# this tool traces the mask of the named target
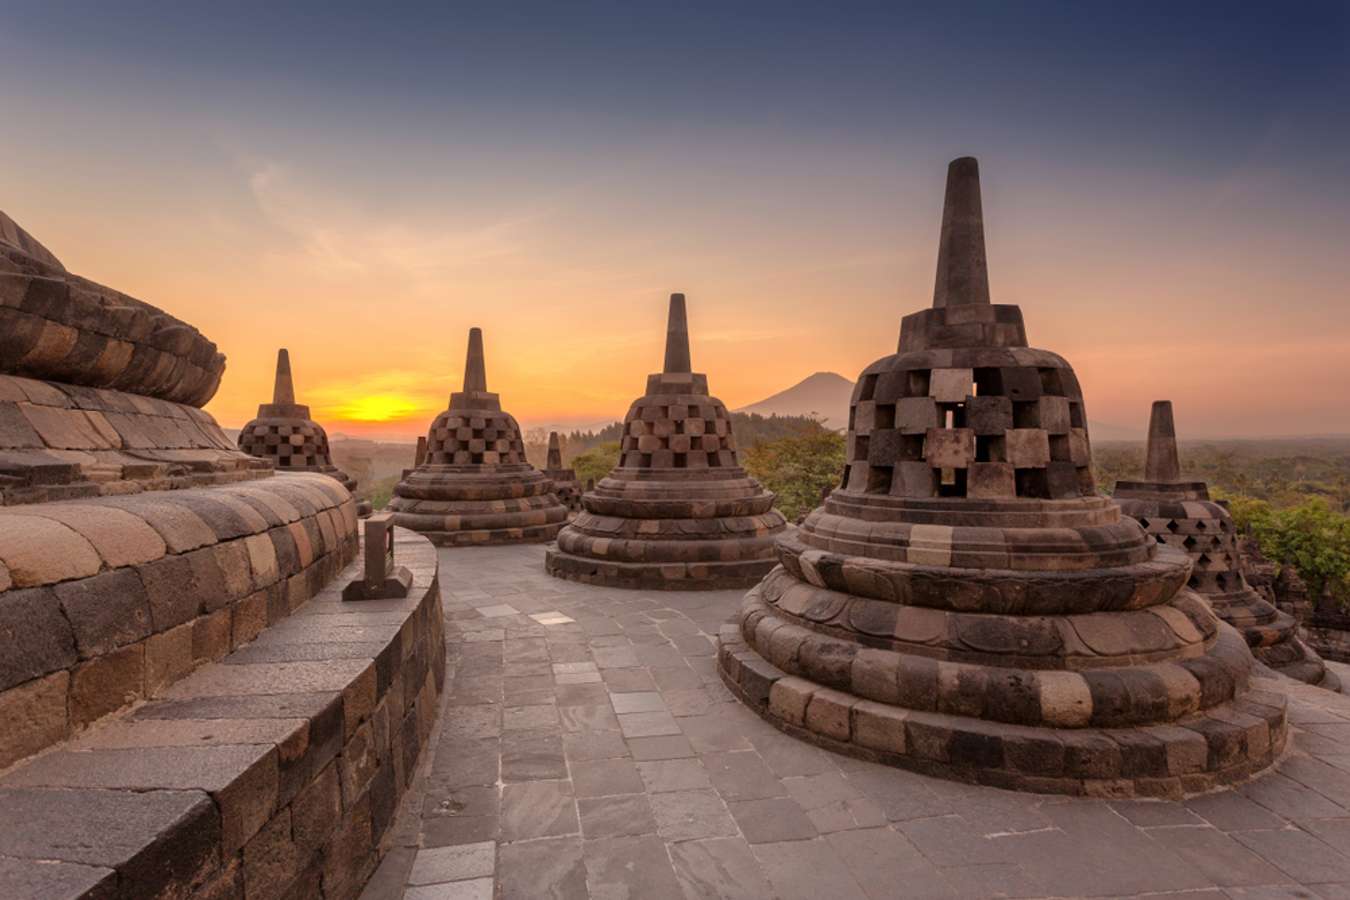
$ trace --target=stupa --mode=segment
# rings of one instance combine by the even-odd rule
[[[582,490],[574,470],[563,466],[559,435],[554,430],[549,436],[546,464],[544,474],[554,481],[554,493],[571,514],[577,512],[581,509]]]
[[[257,416],[243,427],[238,438],[238,446],[249,455],[271,461],[276,469],[286,471],[318,472],[333,477],[355,496],[357,481],[333,465],[326,430],[311,418],[309,406],[296,403],[288,350],[283,348],[278,351],[272,403],[259,405]],[[368,516],[372,510],[369,500],[358,501],[358,516]]]
[[[1339,689],[1339,682],[1318,655],[1299,638],[1296,619],[1274,606],[1247,583],[1241,568],[1235,526],[1226,508],[1210,500],[1207,483],[1182,479],[1171,401],[1156,401],[1151,408],[1144,481],[1117,481],[1113,495],[1124,514],[1136,520],[1157,542],[1187,553],[1194,562],[1188,586],[1206,598],[1219,616],[1238,630],[1259,660],[1280,672],[1302,681]]]
[[[625,419],[619,464],[582,498],[582,512],[559,534],[557,546],[546,553],[546,570],[558,577],[591,583],[645,589],[710,589],[749,586],[774,567],[773,538],[785,529],[785,518],[772,507],[774,497],[740,467],[729,415],[724,403],[709,395],[706,375],[692,372],[684,294],[672,294],[670,300],[664,371],[648,376],[646,394],[633,403]]]
[[[1286,740],[1284,697],[1247,689],[1253,659],[1243,639],[1186,586],[1192,563],[1182,551],[1155,541],[1094,488],[1083,398],[1071,366],[1056,354],[1028,347],[1020,307],[990,303],[977,162],[963,157],[949,166],[933,306],[903,318],[898,352],[865,368],[852,395],[843,481],[797,530],[776,541],[780,565],[748,593],[738,614],[720,633],[719,669],[734,693],[780,729],[838,751],[953,779],[1042,792],[1116,796],[1181,794],[1248,776],[1276,759]]]
[[[439,546],[550,541],[566,520],[567,512],[553,492],[553,481],[527,462],[520,429],[515,419],[501,408],[499,395],[488,391],[481,329],[470,329],[463,391],[451,395],[449,408],[437,416],[429,428],[424,459],[398,483],[388,508],[395,513],[395,524],[421,532]]]

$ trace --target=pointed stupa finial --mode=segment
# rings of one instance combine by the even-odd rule
[[[971,304],[990,304],[990,296],[984,236],[978,162],[974,157],[963,157],[952,161],[948,168],[933,304],[935,308]]]
[[[478,392],[487,392],[484,351],[481,329],[477,327],[472,327],[469,332],[469,337],[463,388],[464,393]]]
[[[670,301],[664,367],[664,373],[688,373],[692,372],[691,363],[685,297],[683,293],[673,293],[670,297]]]
[[[557,470],[562,468],[562,461],[560,443],[559,437],[557,431],[552,431],[549,436],[546,467],[551,470]]]
[[[1145,472],[1145,481],[1157,484],[1174,483],[1181,481],[1181,476],[1171,401],[1155,401],[1152,406],[1149,426]]]
[[[278,352],[275,377],[272,405],[295,405],[295,395],[288,350],[282,347]]]

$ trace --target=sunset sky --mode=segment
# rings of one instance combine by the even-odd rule
[[[930,303],[946,161],[962,154],[981,158],[993,301],[1022,304],[1032,344],[1063,354],[1079,372],[1092,421],[1142,429],[1152,399],[1172,398],[1187,436],[1350,433],[1350,5],[1341,2],[1264,4],[1084,3],[589,3],[409,4],[8,3],[0,0],[0,206],[75,271],[161,306],[203,330],[230,359],[222,389],[207,408],[226,426],[239,427],[269,395],[276,347],[290,348],[299,397],[332,432],[390,436],[420,433],[461,381],[467,328],[484,327],[489,385],[523,424],[597,425],[620,417],[660,364],[667,294],[687,293],[695,366],[730,407],[757,401],[821,369],[852,377],[895,347],[901,316]]]

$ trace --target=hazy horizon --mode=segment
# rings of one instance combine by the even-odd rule
[[[524,426],[600,423],[619,419],[660,362],[667,294],[687,293],[694,365],[731,409],[751,404],[822,370],[850,379],[894,349],[902,316],[930,303],[945,166],[956,155],[980,157],[993,302],[1021,304],[1031,345],[1061,353],[1080,375],[1090,420],[1142,432],[1153,399],[1173,399],[1184,438],[1350,434],[1350,253],[1350,117],[1336,111],[1350,92],[1350,7],[1330,2],[1258,9],[1229,5],[969,4],[905,10],[890,4],[657,6],[590,3],[456,10],[430,5],[388,12],[365,5],[46,4],[7,17],[0,44],[7,108],[0,206],[75,271],[155,304],[200,328],[230,359],[221,390],[207,407],[227,427],[241,426],[269,396],[277,347],[290,348],[299,398],[332,433],[417,435],[460,385],[467,328],[484,327],[489,385]]]

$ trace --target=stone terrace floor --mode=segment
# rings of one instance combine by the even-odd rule
[[[1174,896],[1188,898],[1350,898],[1350,698],[1282,680],[1291,697],[1292,748],[1275,772],[1236,789],[1183,802],[1112,802],[1023,794],[947,782],[827,753],[780,733],[733,700],[714,672],[714,634],[739,601],[740,592],[651,593],[577,585],[545,575],[542,546],[441,550],[450,669],[438,730],[394,829],[395,845],[364,893],[362,900],[454,898],[801,898]]]

